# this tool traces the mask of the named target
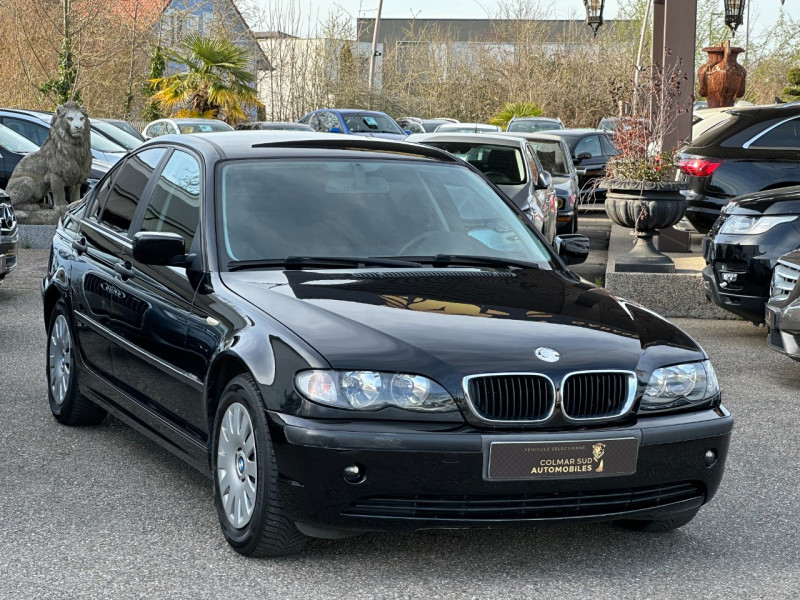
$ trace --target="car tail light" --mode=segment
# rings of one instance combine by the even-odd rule
[[[723,161],[719,160],[700,158],[683,158],[678,161],[677,166],[682,172],[690,176],[705,177],[710,175],[721,165]]]

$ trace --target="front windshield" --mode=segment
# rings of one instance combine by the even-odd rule
[[[28,153],[37,151],[40,147],[15,131],[3,125],[0,125],[0,145],[9,152],[22,153]]]
[[[556,121],[520,120],[522,121],[513,121],[508,126],[507,131],[512,132],[536,132],[559,129],[563,129],[563,125]]]
[[[549,262],[551,256],[544,241],[532,230],[524,216],[517,213],[477,174],[461,165],[413,160],[361,159],[305,159],[228,160],[219,166],[217,203],[219,242],[222,265],[233,261],[283,259],[289,256],[341,257],[431,257],[439,254],[493,257],[535,263]]]
[[[561,176],[565,176],[569,175],[567,161],[560,143],[553,141],[541,141],[533,140],[529,143],[534,149],[539,159],[543,169],[552,175]]]
[[[468,162],[479,169],[493,183],[505,185],[520,185],[526,181],[522,155],[519,148],[507,146],[466,141],[460,142],[424,141],[425,144],[443,149]]]
[[[405,132],[401,129],[397,123],[387,116],[367,114],[352,114],[343,116],[345,123],[352,133],[387,133],[405,135]]]
[[[90,144],[92,149],[104,153],[116,153],[125,154],[126,149],[110,140],[102,135],[92,131]]]

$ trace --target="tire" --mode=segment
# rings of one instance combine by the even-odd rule
[[[63,301],[59,301],[51,316],[47,331],[46,370],[48,397],[51,411],[56,420],[65,425],[96,425],[102,422],[107,414],[106,410],[95,404],[80,393],[78,389],[78,375],[76,366],[73,328],[69,312]]]
[[[634,531],[653,533],[668,533],[687,524],[694,518],[698,511],[695,510],[688,513],[680,514],[668,519],[656,520],[625,520],[617,521],[617,524],[626,529]]]
[[[254,557],[269,557],[289,555],[301,551],[307,540],[286,515],[281,505],[277,487],[277,469],[263,404],[257,387],[249,375],[244,374],[235,377],[227,384],[222,394],[215,418],[211,451],[215,506],[223,533],[229,544],[242,555]]]

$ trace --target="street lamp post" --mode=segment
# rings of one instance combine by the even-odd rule
[[[738,26],[742,25],[746,0],[724,0],[725,14],[725,23],[731,30],[734,35]]]
[[[593,31],[593,36],[596,36],[598,29],[603,23],[603,16],[604,0],[583,0],[586,12],[586,23]]]

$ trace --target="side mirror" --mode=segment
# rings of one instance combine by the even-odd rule
[[[338,127],[333,127],[328,131],[331,133],[342,133],[342,130]]]
[[[139,232],[134,235],[132,251],[132,257],[143,264],[161,266],[169,265],[185,257],[185,243],[183,237],[176,233],[166,232]]]
[[[588,256],[590,243],[587,236],[580,234],[565,234],[556,236],[553,242],[556,252],[568,266],[585,262]]]
[[[539,177],[537,183],[535,187],[537,189],[545,189],[549,188],[552,182],[552,177],[550,173],[546,171],[539,172]]]
[[[592,157],[591,153],[587,152],[584,152],[572,157],[575,164],[580,164],[583,160],[588,159]]]

